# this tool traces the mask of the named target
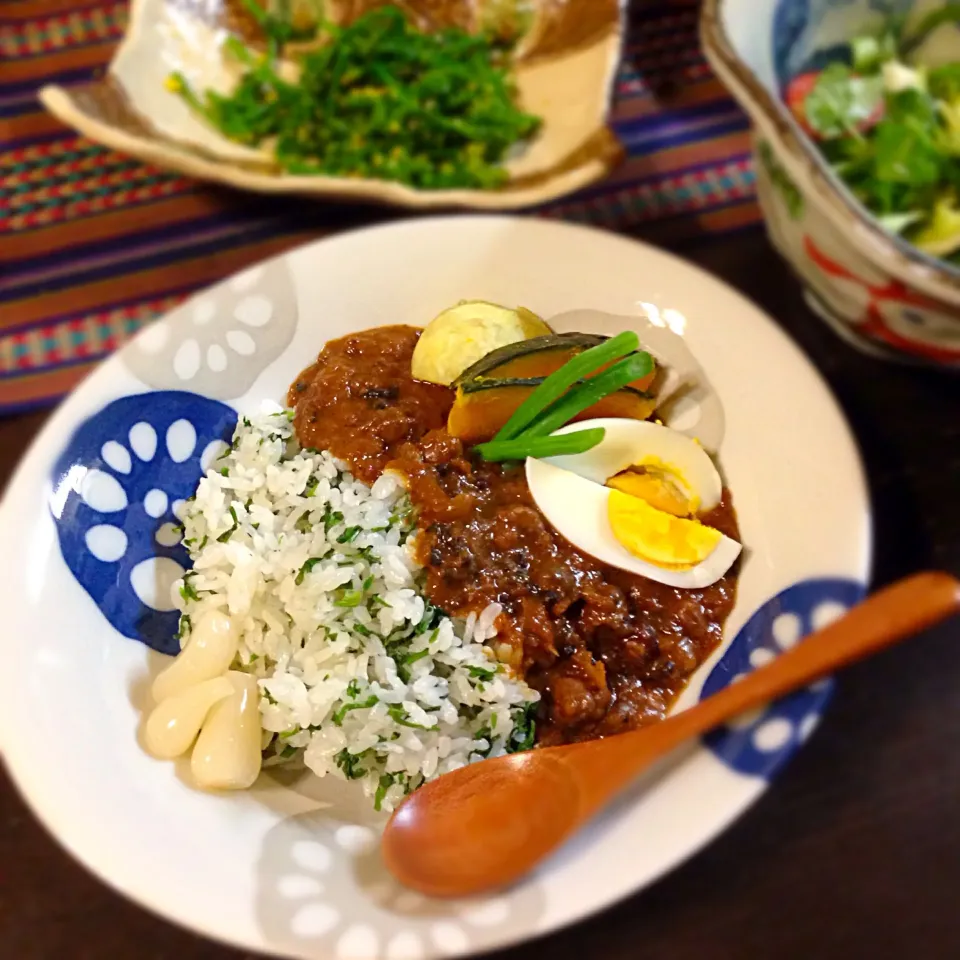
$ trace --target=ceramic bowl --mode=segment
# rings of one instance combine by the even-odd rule
[[[231,60],[222,54],[222,41],[231,32],[257,44],[258,30],[239,0],[132,0],[129,28],[103,79],[84,85],[46,86],[39,99],[53,114],[91,139],[161,167],[244,190],[375,201],[412,208],[460,207],[483,209],[513,209],[548,201],[577,190],[602,177],[623,156],[621,147],[606,123],[623,35],[622,0],[533,0],[534,21],[517,49],[516,81],[522,107],[542,118],[542,128],[528,146],[506,161],[510,181],[500,190],[423,190],[385,181],[285,174],[273,167],[268,154],[233,143],[203,122],[164,84],[171,71],[180,70],[196,89],[230,90],[235,78]],[[476,4],[462,0],[409,0],[403,5],[426,26],[454,24],[472,26],[492,0]],[[335,23],[349,23],[379,0],[335,0],[323,8]],[[314,0],[298,0],[309,7]]]
[[[420,218],[346,234],[289,252],[198,294],[146,329],[92,374],[53,415],[11,483],[0,510],[0,588],[5,616],[0,642],[0,750],[15,782],[49,831],[96,874],[131,898],[180,924],[243,947],[301,960],[432,960],[498,948],[556,929],[627,896],[689,857],[755,800],[814,728],[830,692],[826,681],[743,717],[682,750],[631,789],[537,871],[499,895],[440,903],[397,887],[378,856],[377,837],[383,823],[357,785],[269,768],[249,792],[208,794],[192,788],[188,766],[152,760],[137,742],[152,677],[168,662],[178,618],[159,580],[178,576],[190,559],[172,529],[177,511],[240,416],[277,400],[328,339],[382,323],[423,323],[463,297],[529,305],[559,329],[612,333],[633,327],[654,352],[670,338],[686,343],[723,414],[686,393],[665,417],[674,427],[709,437],[734,498],[745,551],[736,598],[721,644],[695,674],[675,709],[682,709],[765,663],[863,598],[870,561],[870,510],[856,446],[832,397],[806,359],[768,317],[721,282],[661,251],[609,234],[529,217]]]
[[[701,27],[704,52],[720,77],[750,116],[753,124],[758,196],[771,241],[800,277],[808,304],[844,338],[871,355],[960,367],[960,269],[925,254],[903,240],[886,232],[838,179],[786,109],[782,95],[790,78],[837,56],[845,40],[898,11],[918,14],[942,3],[904,0],[703,0]],[[929,39],[928,60],[960,59],[960,32],[946,26]]]

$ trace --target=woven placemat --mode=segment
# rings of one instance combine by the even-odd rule
[[[265,257],[319,236],[401,215],[384,209],[245,195],[205,185],[97,146],[59,123],[38,104],[35,93],[44,83],[79,84],[102,72],[126,26],[126,2],[81,3],[76,0],[27,0],[0,4],[0,413],[51,403],[67,392],[99,361],[151,320],[196,290]],[[615,127],[630,156],[604,183],[530,213],[603,226],[671,247],[695,236],[750,227],[758,221],[746,119],[712,74],[698,47],[696,0],[634,4],[625,53],[617,81]]]

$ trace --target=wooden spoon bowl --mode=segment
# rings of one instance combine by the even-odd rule
[[[689,709],[640,730],[590,742],[535,750],[469,765],[430,782],[407,798],[395,811],[383,834],[382,851],[387,867],[403,884],[434,897],[467,896],[512,883],[532,869],[653,763],[685,741],[701,735],[744,712],[760,706],[914,634],[960,610],[960,582],[946,573],[921,573],[878,592],[835,623],[815,633],[767,665]]]

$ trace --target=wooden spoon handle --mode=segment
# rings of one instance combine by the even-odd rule
[[[765,705],[784,695],[818,680],[853,662],[866,657],[924,629],[960,611],[960,581],[944,572],[924,572],[909,577],[872,595],[837,621],[811,635],[764,667],[760,668],[689,709],[670,718],[665,722],[678,727],[677,740],[706,732],[748,710]]]
[[[960,581],[943,572],[918,573],[872,595],[839,620],[809,636],[771,662],[697,704],[657,724],[602,741],[582,744],[575,759],[580,769],[590,771],[583,784],[581,814],[584,818],[608,800],[610,793],[631,780],[636,773],[683,742],[707,732],[737,716],[805,686],[922,630],[960,611]]]
[[[643,729],[599,740],[515,754],[459,769],[428,784],[407,798],[394,814],[384,834],[382,852],[389,869],[404,883],[435,896],[462,896],[502,886],[529,871],[651,763],[673,749],[741,713],[768,702],[923,629],[960,609],[960,582],[944,573],[918,574],[871,597],[834,624],[814,634],[771,663],[689,709]]]
[[[764,667],[760,668],[703,701],[696,707],[698,731],[704,732],[746,711],[766,704],[784,695],[818,680],[853,662],[866,657],[924,629],[960,611],[960,581],[944,572],[925,572],[914,575],[876,593],[834,623],[814,633]]]

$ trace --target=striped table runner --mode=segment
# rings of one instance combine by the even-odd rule
[[[69,391],[91,368],[148,322],[196,290],[261,259],[318,236],[400,215],[383,209],[244,195],[204,185],[102,148],[70,131],[44,112],[34,96],[44,82],[83,83],[103,70],[126,26],[127,3],[74,0],[6,0],[0,4],[0,413],[48,404]],[[670,246],[699,234],[733,230],[758,222],[745,118],[712,75],[697,46],[697,0],[678,0],[658,4],[636,3],[617,87],[615,126],[630,155],[604,183],[531,213],[599,225]]]

